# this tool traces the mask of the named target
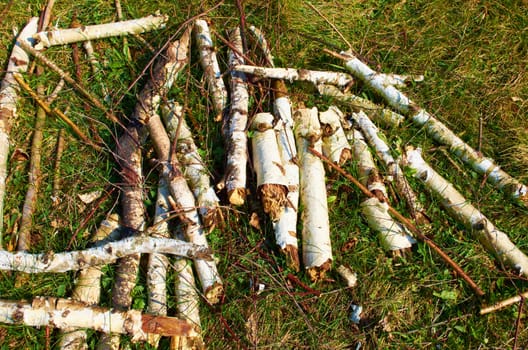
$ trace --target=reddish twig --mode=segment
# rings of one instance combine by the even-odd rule
[[[290,273],[287,274],[286,278],[295,284],[299,286],[307,291],[308,292],[304,294],[311,294],[316,296],[320,296],[321,294],[321,292],[310,287],[303,282],[296,276]]]
[[[521,317],[523,310],[525,298],[521,296],[521,298],[519,302],[518,313],[518,315],[516,321],[516,327],[514,339],[513,350],[517,350],[518,336],[520,328],[521,321]]]
[[[455,262],[438,246],[429,238],[422,233],[411,221],[402,215],[388,204],[389,213],[391,214],[419,239],[425,243],[441,257],[444,262],[450,266],[455,272],[459,276],[468,284],[477,296],[482,296],[486,294],[462,269],[459,265]],[[323,161],[350,181],[360,189],[363,194],[370,198],[376,196],[364,186],[355,178],[338,165],[334,163],[329,159],[314,149],[310,147],[309,151]]]

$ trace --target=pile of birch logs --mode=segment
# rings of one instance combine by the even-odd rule
[[[495,185],[523,203],[527,204],[528,188],[499,168],[493,160],[485,157],[465,143],[436,118],[404,95],[398,88],[406,83],[406,77],[375,72],[349,52],[334,53],[354,77],[385,100],[388,108],[347,92],[355,79],[347,73],[276,67],[264,34],[254,27],[231,29],[228,40],[229,66],[225,72],[221,71],[207,21],[198,19],[179,33],[159,51],[131,115],[123,121],[106,110],[106,116],[123,128],[113,153],[122,177],[121,216],[113,214],[101,223],[91,248],[81,251],[29,254],[27,244],[19,244],[17,252],[0,251],[0,269],[30,273],[80,271],[71,299],[40,297],[30,302],[0,300],[0,322],[38,326],[49,325],[62,330],[61,345],[63,349],[86,348],[86,329],[91,328],[104,333],[100,340],[100,349],[119,348],[120,334],[129,334],[134,341],[147,341],[156,347],[161,336],[171,336],[172,348],[203,348],[198,309],[200,292],[210,304],[219,302],[223,294],[223,284],[205,235],[222,217],[217,191],[225,191],[228,205],[241,207],[249,196],[246,170],[250,161],[256,173],[256,195],[273,224],[277,244],[290,267],[298,271],[303,267],[312,281],[322,280],[332,267],[332,250],[327,203],[324,161],[338,168],[348,162],[356,162],[365,198],[360,208],[369,226],[378,232],[381,246],[396,256],[406,254],[417,239],[425,239],[418,228],[431,222],[410,186],[402,167],[414,169],[414,176],[437,196],[452,215],[469,227],[485,248],[501,262],[512,267],[521,275],[528,277],[528,258],[495,226],[425,161],[419,148],[408,148],[402,157],[395,157],[375,124],[396,126],[407,118],[425,129],[430,136]],[[17,118],[17,104],[24,88],[45,111],[67,121],[67,117],[34,94],[24,80],[31,57],[59,74],[63,80],[93,104],[104,109],[104,104],[48,59],[42,51],[51,46],[84,42],[89,56],[94,61],[90,41],[118,35],[135,35],[163,27],[169,17],[156,15],[130,21],[45,31],[34,17],[18,35],[0,89],[0,209],[2,213],[10,147],[9,127]],[[167,94],[189,61],[190,41],[195,41],[214,112],[210,117],[221,123],[226,146],[226,170],[222,181],[215,189],[185,120],[185,110],[177,101],[167,101]],[[288,96],[287,82],[308,81],[323,95],[331,96],[335,102],[352,108],[354,112],[346,115],[335,105],[324,111],[292,104]],[[160,177],[153,222],[146,222],[142,157],[147,137],[154,146]],[[141,254],[148,254],[148,272],[149,303],[145,313],[131,309],[131,292],[136,280]],[[248,87],[256,81],[268,81],[273,93],[273,111],[250,114]],[[116,279],[112,297],[113,309],[99,308],[101,265],[116,262]],[[176,271],[178,317],[167,317],[166,277],[170,268]],[[396,215],[391,207],[386,182],[393,182],[399,196],[405,200],[411,219]],[[250,63],[243,44],[246,33],[252,38],[267,64],[263,68]],[[71,123],[71,131],[83,142],[99,150],[103,147],[87,137]],[[353,285],[351,271],[341,266],[337,271]],[[297,235],[298,219],[302,224],[302,252]],[[173,255],[178,258],[171,265],[166,255]],[[196,287],[195,274],[202,289]],[[377,162],[383,163],[383,171],[378,168]]]

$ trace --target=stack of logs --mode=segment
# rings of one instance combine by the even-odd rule
[[[433,244],[419,230],[430,221],[408,182],[401,167],[410,167],[417,178],[439,197],[452,215],[471,228],[483,245],[502,262],[528,278],[528,258],[482,214],[425,162],[419,149],[408,148],[404,156],[395,159],[375,123],[396,126],[406,118],[423,127],[438,142],[447,146],[455,155],[500,188],[526,204],[528,189],[460,139],[443,124],[405,96],[398,88],[407,77],[376,73],[349,52],[331,54],[343,60],[346,68],[365,85],[385,99],[391,110],[347,92],[354,79],[345,73],[274,67],[271,52],[262,33],[255,27],[248,28],[267,63],[267,67],[251,66],[243,44],[244,34],[239,27],[231,31],[229,37],[229,95],[219,66],[207,21],[199,19],[183,29],[176,40],[167,43],[158,56],[130,117],[119,121],[110,111],[105,114],[124,129],[113,153],[122,177],[121,218],[113,214],[102,222],[90,250],[63,253],[29,254],[25,245],[15,253],[0,250],[0,269],[33,273],[81,270],[71,300],[48,297],[37,298],[32,303],[0,301],[0,322],[35,326],[50,325],[63,330],[61,345],[64,349],[83,348],[86,344],[86,327],[105,333],[100,341],[100,348],[119,348],[120,334],[130,334],[133,340],[145,340],[156,346],[162,335],[171,336],[172,348],[203,348],[198,307],[199,295],[193,279],[196,273],[204,297],[212,304],[219,302],[223,294],[223,285],[205,236],[222,217],[216,190],[224,190],[231,206],[243,206],[248,196],[246,169],[250,158],[257,177],[257,196],[273,224],[277,244],[290,267],[299,271],[302,265],[312,281],[321,281],[332,266],[332,250],[326,191],[324,162],[337,169],[352,160],[358,164],[360,186],[365,194],[361,209],[369,226],[378,233],[382,247],[397,256],[406,255],[417,238]],[[163,27],[168,16],[151,16],[141,19],[100,25],[48,31],[37,30],[37,19],[31,19],[18,36],[0,90],[0,213],[3,206],[9,149],[9,124],[16,120],[19,87],[27,89],[46,112],[66,118],[39,98],[23,80],[31,55],[50,68],[94,105],[104,108],[102,104],[38,51],[49,47],[119,35],[136,34]],[[226,168],[223,180],[215,190],[185,120],[185,110],[176,102],[167,100],[166,95],[188,62],[191,37],[195,40],[214,111],[214,119],[221,122],[226,145]],[[308,81],[315,85],[321,94],[331,96],[335,102],[351,107],[355,112],[346,115],[335,105],[322,112],[316,108],[292,107],[285,82]],[[143,185],[142,150],[148,136],[154,145],[160,174],[154,222],[146,222]],[[145,314],[131,309],[131,292],[134,287],[142,253],[149,253],[148,272],[149,304]],[[250,115],[248,85],[252,82],[269,80],[273,91],[273,111]],[[113,309],[99,308],[101,265],[116,262],[116,277],[112,298]],[[178,318],[167,316],[166,276],[170,265],[166,254],[179,256],[172,267],[176,272]],[[404,199],[412,219],[406,219],[391,208],[385,181],[392,181],[400,197]],[[297,225],[300,203],[302,207],[302,255],[298,251]],[[71,123],[72,129],[79,139],[99,150],[101,146],[88,138]],[[384,166],[385,172],[378,170],[371,149]],[[337,270],[344,275],[351,271],[341,267]],[[178,218],[179,226],[173,225],[174,217]],[[128,236],[117,240],[125,231]]]

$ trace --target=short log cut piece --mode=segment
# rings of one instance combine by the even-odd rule
[[[279,220],[283,213],[287,202],[287,192],[288,194],[287,180],[285,176],[285,171],[279,151],[277,140],[273,126],[274,116],[269,113],[257,113],[253,119],[251,128],[254,132],[252,139],[253,164],[257,177],[257,191],[263,206],[264,212],[268,214],[273,222]]]
[[[3,212],[7,171],[7,165],[10,145],[9,136],[11,128],[11,123],[17,118],[17,104],[19,99],[18,88],[18,84],[14,77],[14,74],[28,71],[29,57],[25,51],[16,43],[13,48],[8,63],[6,73],[0,85],[0,247],[2,243],[3,219]],[[38,22],[38,18],[34,17],[27,23],[18,36],[17,41],[23,41],[30,45],[31,36],[37,31]]]
[[[126,35],[131,34],[139,34],[153,30],[159,29],[164,27],[168,19],[167,15],[152,15],[142,18],[126,21],[122,21],[97,25],[83,26],[75,28],[63,29],[59,29],[51,31],[41,32],[34,34],[33,37],[37,42],[35,48],[40,50],[51,46],[68,44],[90,40],[102,39],[109,37]]]
[[[216,113],[215,120],[220,121],[222,120],[224,111],[227,105],[227,92],[219,66],[208,24],[205,20],[198,19],[194,23],[194,32],[200,54],[200,61],[205,77],[209,91],[210,91],[214,109]]]
[[[280,80],[273,80],[273,85],[275,97],[274,104],[274,113],[279,118],[275,126],[277,137],[278,147],[280,152],[288,187],[287,200],[283,213],[278,221],[273,223],[275,233],[276,241],[281,250],[285,254],[287,264],[296,271],[300,271],[300,265],[298,248],[297,231],[298,210],[299,202],[299,168],[297,164],[297,149],[293,129],[294,123],[292,117],[291,104],[287,92],[286,84]]]
[[[122,257],[144,253],[155,253],[177,255],[194,259],[212,260],[211,253],[207,247],[183,241],[173,239],[139,236],[135,236],[84,250],[58,253],[49,252],[44,254],[33,254],[22,252],[18,252],[14,253],[5,251],[0,251],[0,270],[7,271],[17,271],[29,273],[59,272],[74,271],[86,268],[90,266],[97,266],[111,263]]]
[[[387,103],[401,113],[409,116],[417,125],[424,126],[428,134],[439,143],[447,145],[453,153],[479,173],[485,175],[490,182],[494,184],[497,188],[502,189],[514,198],[522,200],[524,204],[528,205],[528,187],[520,182],[504,171],[490,158],[485,157],[460,139],[457,135],[441,122],[425,110],[419,107],[404,94],[392,85],[387,85],[382,74],[377,73],[357,58],[347,53],[343,57],[346,61],[346,68],[385,99]]]
[[[304,207],[302,215],[303,228],[302,232],[303,242],[303,262],[311,280],[316,281],[324,279],[326,272],[331,268],[332,256],[325,179],[324,167],[320,159],[308,151],[308,147],[312,147],[320,153],[322,148],[321,133],[317,108],[308,109],[299,109],[294,113],[295,131],[296,139],[299,152],[300,174],[300,186],[301,202]]]
[[[280,79],[290,81],[306,81],[310,82],[316,86],[322,84],[329,84],[339,86],[345,86],[350,84],[353,82],[353,78],[348,74],[339,72],[321,71],[316,71],[304,69],[286,68],[275,68],[261,67],[246,65],[236,65],[233,69],[239,72],[252,75],[259,78],[274,79]]]
[[[341,165],[351,158],[352,154],[350,145],[347,139],[342,126],[341,125],[341,121],[344,117],[343,113],[335,106],[330,106],[328,110],[319,113],[319,118],[321,125],[323,134],[322,138],[323,142],[322,150],[324,155],[332,160],[332,161]]]
[[[60,329],[83,328],[93,329],[108,334],[112,333],[130,335],[133,341],[142,341],[146,340],[147,333],[158,333],[164,335],[197,336],[194,326],[188,322],[174,317],[159,317],[143,314],[137,310],[121,311],[89,305],[79,301],[49,297],[37,297],[31,303],[15,301],[0,300],[0,323],[13,324],[22,324],[35,327],[50,326]]]
[[[378,156],[385,165],[390,176],[394,181],[396,188],[400,194],[405,200],[411,212],[412,217],[414,218],[417,224],[427,224],[429,221],[424,209],[403,173],[403,172],[398,163],[393,157],[389,148],[385,141],[380,136],[380,131],[363,111],[361,112],[352,114],[352,118],[360,129],[370,145],[374,148]]]
[[[353,108],[356,113],[362,110],[366,112],[369,117],[373,120],[385,126],[399,126],[405,119],[405,117],[387,108],[382,107],[367,99],[348,93],[341,92],[336,86],[322,84],[317,86],[318,90],[320,94],[334,98],[335,102],[339,102],[343,105],[349,106]]]
[[[102,273],[100,266],[93,266],[80,271],[72,294],[72,298],[88,305],[95,305],[99,304],[101,292],[101,286],[100,281]],[[60,339],[60,348],[63,350],[69,350],[88,349],[87,340],[87,334],[85,330],[76,330],[64,329]],[[119,219],[118,214],[112,214],[106,219],[102,221],[93,238],[94,243],[115,234],[120,228]]]
[[[209,172],[205,164],[193,139],[192,134],[183,116],[183,110],[182,106],[175,102],[170,102],[166,105],[162,105],[162,114],[169,136],[172,141],[176,140],[176,149],[178,160],[182,166],[184,174],[194,195],[205,227],[210,228],[214,227],[222,217],[221,211],[219,205],[220,201],[211,183]],[[178,131],[178,137],[175,136]]]
[[[426,163],[421,154],[421,149],[415,149],[409,148],[406,153],[406,162],[412,169],[416,171],[415,177],[422,181],[433,193],[441,198],[444,206],[454,218],[458,220],[471,229],[484,247],[491,253],[495,255],[500,262],[511,266],[520,274],[526,277],[528,276],[528,257],[511,242],[507,235],[498,229],[476,208],[456,190],[454,186],[436,172]]]
[[[358,162],[360,181],[376,196],[366,199],[361,205],[362,212],[365,217],[370,228],[379,233],[380,244],[386,251],[391,251],[394,256],[400,256],[410,249],[412,245],[415,241],[405,230],[401,225],[391,218],[388,212],[388,205],[386,196],[386,189],[374,161],[369,149],[361,133],[357,129],[352,129],[352,141],[354,153],[354,157]]]
[[[229,202],[233,205],[239,206],[244,204],[247,192],[246,186],[247,146],[247,136],[246,132],[248,116],[248,100],[247,80],[244,73],[233,70],[231,72],[231,106],[229,114],[223,126],[224,136],[227,146],[227,160],[225,178],[225,186]],[[229,52],[229,64],[231,68],[244,63],[244,59],[239,53],[243,53],[243,49],[240,29],[236,28],[230,33],[229,40],[233,46],[238,52],[231,50]]]

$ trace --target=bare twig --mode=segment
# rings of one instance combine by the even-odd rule
[[[59,197],[59,193],[61,178],[60,166],[63,150],[64,152],[65,144],[64,129],[61,128],[58,133],[57,138],[57,142],[55,150],[55,161],[53,174],[52,201],[54,205],[57,205],[60,201]]]
[[[523,297],[521,295],[521,300],[519,301],[518,316],[517,314],[516,324],[516,328],[514,338],[513,350],[515,350],[517,349],[519,330],[520,330],[522,311],[523,313],[524,301],[525,301]]]

